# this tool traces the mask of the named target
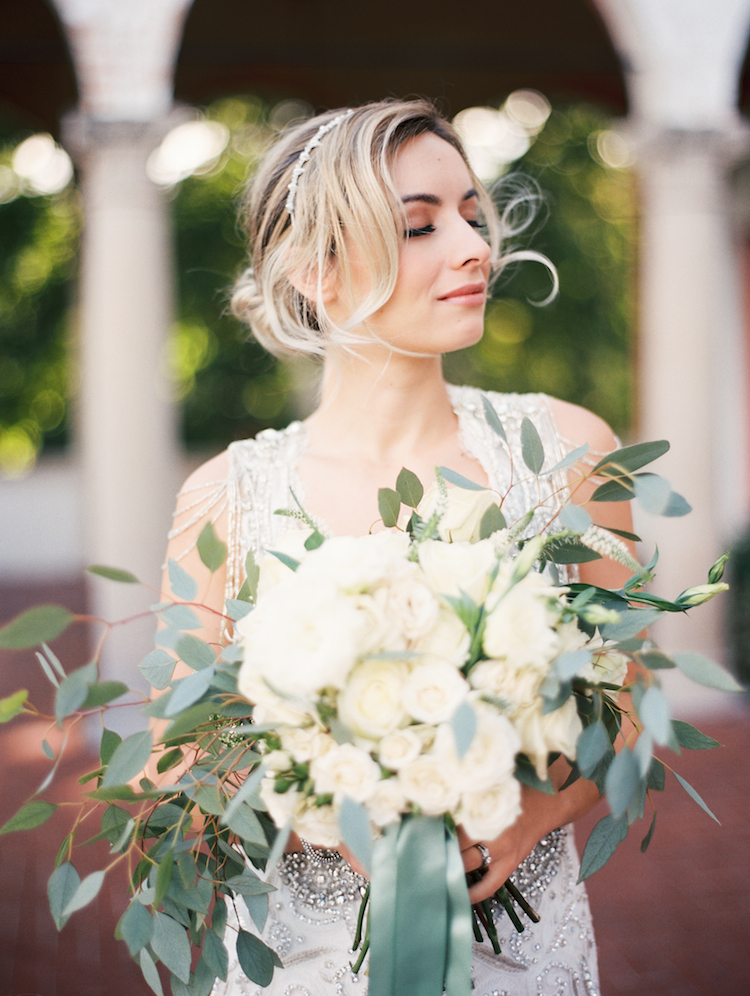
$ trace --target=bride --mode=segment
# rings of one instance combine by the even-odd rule
[[[428,483],[441,464],[503,495],[507,521],[514,521],[540,499],[523,481],[511,486],[510,465],[521,466],[520,424],[528,416],[542,437],[549,468],[571,449],[588,442],[593,459],[618,445],[610,429],[592,412],[543,395],[488,395],[509,436],[507,446],[487,427],[478,390],[447,385],[442,375],[441,354],[473,345],[482,337],[485,304],[492,279],[511,259],[534,257],[531,253],[502,254],[505,222],[472,171],[457,134],[427,101],[385,101],[319,116],[285,132],[254,177],[245,215],[252,263],[235,288],[233,310],[275,355],[304,353],[322,358],[320,405],[308,419],[236,444],[198,469],[180,491],[168,552],[201,581],[201,599],[216,611],[239,590],[246,553],[272,546],[291,521],[273,512],[292,505],[290,487],[308,511],[334,534],[361,535],[378,526],[377,488],[392,485],[403,466]],[[524,787],[521,817],[497,839],[478,842],[461,835],[465,869],[484,868],[485,874],[469,893],[473,903],[493,894],[510,874],[542,916],[518,935],[505,917],[497,917],[503,954],[495,957],[489,944],[474,944],[473,991],[477,996],[599,993],[596,956],[585,890],[576,884],[578,867],[569,824],[594,806],[599,796],[593,784],[582,779],[552,796]],[[217,982],[216,996],[269,992],[277,996],[349,996],[367,993],[367,975],[352,976],[350,948],[363,880],[338,852],[318,851],[294,838],[272,879],[275,886],[263,935],[286,965],[262,991],[231,964],[227,983]],[[229,546],[226,569],[210,576],[197,555],[195,539],[209,520]],[[622,567],[601,559],[580,567],[580,580],[615,587],[624,580]],[[630,530],[628,505],[611,503],[595,506],[599,524]],[[559,474],[541,474],[538,481],[548,494],[565,485]],[[223,635],[206,614],[206,639],[219,646]],[[562,759],[551,770],[558,787],[564,782],[569,767]],[[586,501],[593,485],[575,491],[575,502]]]

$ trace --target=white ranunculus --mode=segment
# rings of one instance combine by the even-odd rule
[[[437,623],[440,611],[440,603],[434,593],[420,577],[415,564],[413,572],[404,572],[390,584],[387,590],[387,609],[389,617],[396,625],[407,641],[415,641],[427,635]]]
[[[480,538],[480,529],[482,518],[489,507],[493,504],[498,504],[497,497],[491,490],[474,491],[448,486],[446,506],[438,527],[438,534],[444,542],[463,542],[476,543]],[[419,515],[427,519],[443,504],[438,486],[434,482],[424,495],[417,509]]]
[[[419,544],[419,560],[427,582],[436,593],[446,596],[458,597],[463,591],[478,603],[482,603],[487,595],[489,584],[489,577],[497,559],[492,541],[486,540],[471,544],[463,543],[447,543],[435,540],[429,540]]]
[[[381,775],[379,766],[366,751],[350,743],[335,745],[323,755],[313,759],[310,765],[310,774],[314,781],[316,793],[321,795],[332,794],[335,802],[339,803],[346,796],[357,802],[366,802],[373,793]]]
[[[402,660],[385,658],[373,658],[359,663],[351,672],[344,688],[338,695],[338,715],[342,722],[356,735],[373,740],[377,740],[406,723],[407,717],[402,701],[403,686],[408,674],[407,664]]]
[[[257,595],[258,600],[262,599],[271,589],[286,578],[290,577],[294,572],[276,556],[267,552],[259,561],[259,575]],[[274,543],[272,548],[298,561],[302,561],[307,555],[304,543],[312,533],[311,528],[291,528]]]
[[[423,747],[422,739],[412,727],[407,727],[387,734],[379,743],[379,761],[384,767],[394,771],[398,770],[418,757]]]
[[[367,803],[367,810],[372,820],[377,826],[382,827],[397,821],[405,810],[408,803],[397,778],[388,778],[378,782],[375,791]]]
[[[241,620],[239,627],[244,649],[245,662],[240,669],[240,675],[245,664],[258,671],[272,688],[293,698],[310,698],[326,687],[342,688],[359,654],[363,620],[354,603],[339,593],[333,584],[322,579],[302,576],[300,570],[268,592],[263,600],[259,600],[256,609]]]
[[[285,726],[280,728],[281,745],[293,758],[295,762],[304,763],[324,754],[337,743],[328,733],[313,724],[303,727],[297,727]]]
[[[466,627],[453,610],[446,606],[442,606],[437,620],[433,628],[424,636],[412,644],[411,649],[426,656],[441,658],[459,667],[466,663],[471,641],[471,637]]]
[[[460,672],[453,664],[441,659],[429,659],[414,667],[405,682],[402,695],[403,706],[412,718],[420,722],[436,724],[449,719],[466,696],[470,687]]]
[[[445,765],[440,757],[429,755],[421,755],[398,772],[397,778],[406,798],[415,805],[426,815],[439,815],[454,811],[458,804],[460,793],[456,769]]]
[[[299,836],[315,846],[326,848],[336,848],[341,840],[338,819],[338,808],[330,805],[317,806],[311,805],[299,806],[294,816],[293,827]]]
[[[300,794],[291,788],[283,794],[275,791],[273,777],[264,777],[261,783],[259,794],[276,826],[280,828],[285,826],[293,816],[301,798]]]
[[[482,791],[470,791],[462,794],[457,819],[471,838],[479,840],[492,840],[513,824],[521,812],[521,797],[520,786],[516,779],[511,776]]]
[[[542,714],[540,706],[527,707],[518,711],[513,721],[521,739],[521,749],[529,758],[534,765],[539,778],[545,780],[547,776],[548,753],[558,751],[571,761],[575,760],[577,739],[582,730],[582,725],[578,715],[574,698],[570,697],[562,706],[546,714]]]
[[[321,546],[308,554],[298,571],[300,575],[334,584],[340,591],[354,594],[368,591],[393,576],[407,558],[409,541],[405,533],[393,533],[386,531],[361,537],[340,536],[329,539]]]

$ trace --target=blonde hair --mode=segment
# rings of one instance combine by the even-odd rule
[[[518,214],[519,200],[515,197],[499,217],[491,197],[474,174],[456,131],[428,100],[385,100],[355,108],[322,138],[311,154],[299,178],[294,205],[294,224],[287,209],[288,189],[301,153],[321,126],[343,113],[336,109],[291,127],[270,150],[251,182],[243,204],[242,222],[249,243],[251,264],[238,279],[231,301],[234,316],[249,324],[257,340],[273,354],[324,355],[328,343],[348,347],[362,341],[354,331],[388,301],[396,286],[405,215],[393,178],[394,161],[401,146],[424,133],[436,134],[456,149],[467,166],[487,228],[493,268],[498,273],[510,260],[533,258],[546,263],[545,258],[529,251],[500,255],[503,238],[519,230],[512,217]],[[334,323],[323,302],[324,281],[335,266],[342,287],[350,296],[351,314],[344,324]],[[363,299],[354,300],[351,263],[345,250],[344,233],[366,268],[370,289]],[[305,294],[295,284],[305,286]]]

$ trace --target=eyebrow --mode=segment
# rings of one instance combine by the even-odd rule
[[[442,201],[437,195],[426,193],[417,193],[404,196],[401,202],[405,204],[413,202],[418,202],[434,206],[442,206]],[[478,193],[473,187],[462,197],[462,203],[473,198],[478,197]]]

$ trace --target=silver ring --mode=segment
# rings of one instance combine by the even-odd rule
[[[481,856],[481,861],[480,870],[484,871],[488,868],[492,860],[489,850],[483,843],[477,842],[473,846],[477,848]]]

